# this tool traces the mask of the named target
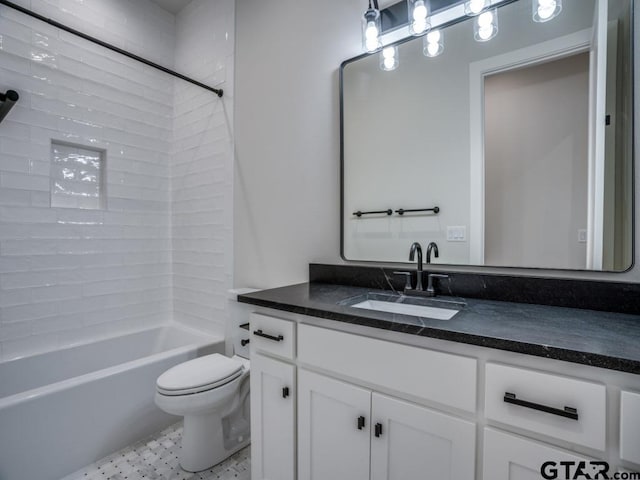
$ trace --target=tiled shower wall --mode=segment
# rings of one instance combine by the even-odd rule
[[[227,306],[226,291],[232,284],[232,186],[233,158],[231,125],[233,106],[234,0],[193,0],[176,17],[176,40],[175,61],[176,69],[210,85],[224,88],[223,98],[187,83],[176,81],[174,112],[174,148],[172,156],[172,212],[174,316],[178,321],[223,332]]]
[[[173,78],[0,5],[0,90],[18,89],[21,99],[0,126],[0,359],[6,359],[120,331],[137,329],[167,321],[172,316],[170,167],[173,120]],[[165,65],[173,65],[175,17],[146,0],[59,0],[25,0],[17,3]],[[51,208],[51,139],[104,151],[105,200],[104,209]]]

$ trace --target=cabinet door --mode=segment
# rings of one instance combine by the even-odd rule
[[[367,390],[299,368],[298,377],[298,480],[369,480],[370,444],[370,412],[371,392]]]
[[[484,437],[484,453],[483,480],[539,480],[543,478],[586,478],[584,474],[576,476],[577,469],[583,468],[583,472],[589,473],[593,479],[594,472],[589,464],[579,463],[588,460],[548,445],[487,428]]]
[[[251,448],[252,460],[252,480],[295,480],[295,366],[259,355],[254,353],[251,357],[251,414],[252,444]]]
[[[372,400],[371,480],[473,480],[475,475],[475,443],[476,429],[474,423],[458,419],[414,404],[373,393]]]

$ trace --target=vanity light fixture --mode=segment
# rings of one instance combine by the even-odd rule
[[[398,46],[388,46],[383,49],[380,55],[380,68],[385,71],[392,71],[398,68],[399,63],[398,58]]]
[[[369,7],[364,14],[362,18],[362,33],[363,47],[365,51],[371,53],[376,51],[382,47],[380,38],[381,30],[381,18],[377,0],[369,0]]]
[[[532,6],[533,8],[533,21],[541,23],[546,22],[558,16],[562,9],[562,0],[533,0]]]
[[[466,15],[470,16],[474,16],[478,15],[489,6],[491,0],[469,0],[465,2],[464,7]]]
[[[407,5],[409,30],[412,35],[418,36],[423,35],[428,32],[431,27],[429,17],[428,0],[407,0]]]
[[[477,16],[474,22],[474,37],[477,42],[485,42],[490,40],[496,36],[498,32],[498,21],[497,8],[486,11]]]
[[[439,55],[443,52],[444,48],[443,39],[443,33],[439,30],[432,30],[424,37],[423,42],[423,52],[425,56],[430,57],[435,57]]]

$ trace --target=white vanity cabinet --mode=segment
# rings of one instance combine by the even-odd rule
[[[303,369],[299,369],[298,440],[299,480],[325,479],[340,480],[399,480],[404,479],[473,480],[475,472],[475,424],[420,406]]]
[[[586,478],[581,476],[574,477],[576,469],[580,467],[580,462],[588,461],[583,457],[570,453],[550,445],[538,442],[490,428],[486,428],[484,432],[484,443],[483,480],[539,480],[543,478],[554,478],[558,479],[571,478]],[[564,473],[566,467],[571,472],[567,477]],[[543,469],[546,477],[542,475]],[[590,469],[585,471],[592,473]],[[561,470],[563,474],[558,474]]]
[[[542,467],[549,478],[563,479],[569,468],[571,478],[580,478],[581,461],[587,473],[606,466],[609,472],[640,470],[640,375],[458,343],[363,328],[347,327],[352,333],[339,330],[343,327],[308,316],[283,313],[284,320],[263,310],[251,319],[252,457],[252,480],[540,480]],[[289,386],[288,395],[283,395],[283,388]]]
[[[622,459],[629,462],[633,462],[640,465],[640,393],[625,391],[621,391],[621,398],[620,427],[620,455]]]
[[[296,401],[297,397],[296,378],[296,368],[292,362],[295,349],[295,323],[277,318],[252,313],[250,325],[251,337],[250,359],[251,363],[250,386],[251,390],[252,480],[295,480],[296,422]],[[285,361],[266,355],[276,355],[291,360]]]

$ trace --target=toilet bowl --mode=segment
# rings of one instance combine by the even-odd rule
[[[219,463],[248,444],[250,439],[249,396],[249,360],[238,356],[230,358],[220,354],[213,354],[194,359],[178,365],[166,371],[157,379],[155,401],[157,407],[170,414],[184,416],[184,427],[179,462],[181,467],[186,471],[195,472],[207,469]]]

